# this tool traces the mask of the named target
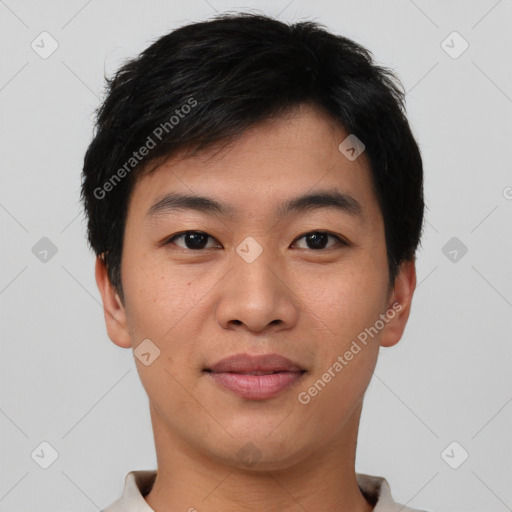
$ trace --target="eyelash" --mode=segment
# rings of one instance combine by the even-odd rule
[[[309,235],[316,234],[324,234],[336,239],[339,245],[347,247],[351,245],[349,242],[339,236],[329,231],[317,230],[305,233],[294,240],[293,245],[299,240]],[[215,238],[210,235],[204,232],[200,231],[189,230],[173,235],[169,238],[164,241],[162,245],[164,246],[172,244],[175,239],[191,233],[196,234],[200,234],[208,236],[211,240]],[[176,246],[182,250],[197,252],[206,251],[208,249],[189,249],[185,247]],[[327,251],[335,247],[334,246],[326,248],[320,249],[306,249],[315,252]]]

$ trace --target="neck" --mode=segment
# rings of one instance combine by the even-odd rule
[[[150,493],[144,497],[149,506],[158,512],[194,511],[213,512],[221,510],[225,512],[300,512],[318,510],[329,512],[371,512],[374,508],[365,498],[358,487],[355,471],[355,458],[357,434],[362,405],[362,401],[335,438],[322,446],[321,450],[295,457],[293,462],[274,467],[256,464],[252,467],[241,468],[238,460],[231,465],[197,449],[187,444],[166,426],[157,411],[150,405],[158,465],[157,475]]]

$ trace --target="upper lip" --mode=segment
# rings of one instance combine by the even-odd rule
[[[276,371],[302,372],[306,370],[289,359],[276,353],[259,355],[246,354],[238,354],[227,357],[219,361],[211,367],[205,369],[215,373],[234,372],[238,373],[247,372]]]

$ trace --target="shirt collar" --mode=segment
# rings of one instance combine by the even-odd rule
[[[108,507],[102,512],[155,512],[146,502],[144,498],[150,491],[154,483],[157,471],[155,470],[135,470],[128,473],[125,478],[125,484],[122,496]],[[426,512],[406,507],[394,501],[392,497],[389,484],[385,478],[360,473],[356,473],[356,477],[359,487],[369,502],[374,504],[373,512]]]

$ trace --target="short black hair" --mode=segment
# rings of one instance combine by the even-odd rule
[[[227,12],[204,21],[183,26],[159,38],[138,56],[124,64],[111,79],[106,78],[106,98],[97,110],[94,135],[84,157],[81,195],[88,221],[88,240],[90,248],[105,261],[110,281],[124,302],[121,275],[121,258],[128,201],[135,182],[157,162],[165,160],[180,151],[195,154],[218,143],[232,141],[257,122],[283,115],[302,105],[313,105],[328,113],[343,129],[363,142],[371,173],[373,185],[384,220],[390,287],[394,284],[401,262],[415,260],[415,252],[421,239],[424,209],[422,159],[405,114],[405,92],[401,83],[391,69],[375,65],[371,52],[352,40],[329,32],[319,22],[307,21],[289,24],[261,14]]]

